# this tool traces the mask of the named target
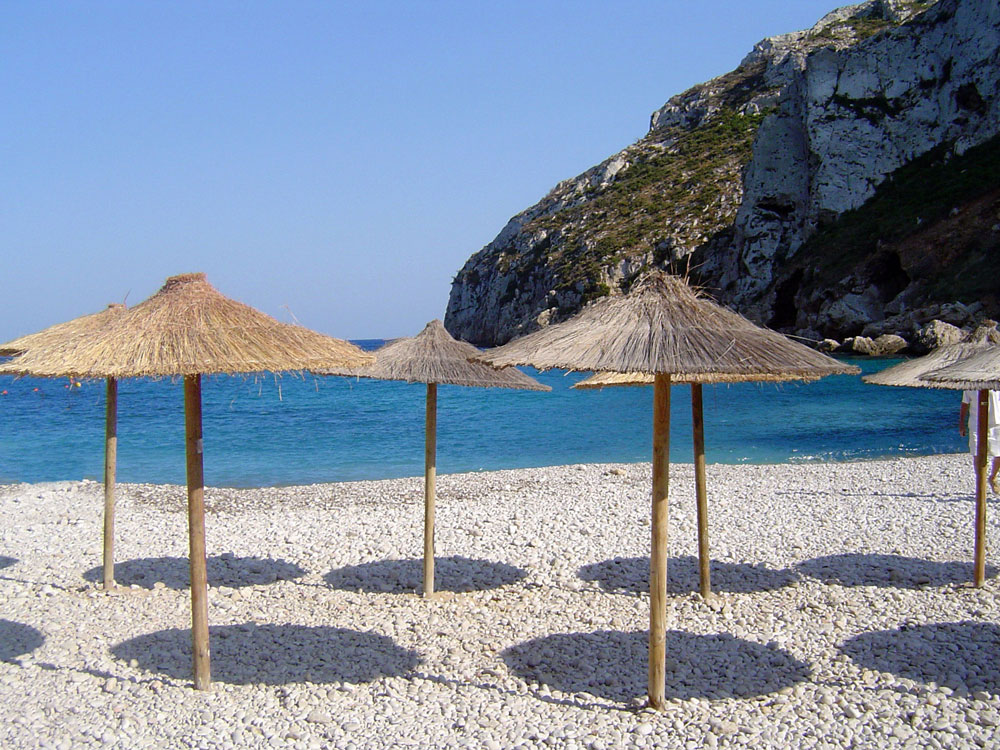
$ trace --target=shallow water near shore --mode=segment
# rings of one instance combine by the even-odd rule
[[[206,377],[203,385],[206,483],[216,486],[250,487],[412,476],[424,473],[424,385],[327,376]],[[704,386],[707,461],[711,463],[766,463],[847,460],[960,452],[968,448],[957,432],[958,392],[866,385],[856,376],[834,376],[809,384],[740,384]],[[570,387],[588,374],[526,370],[553,389],[551,393],[439,386],[437,471],[443,473],[520,468],[587,462],[640,462],[650,460],[652,388],[630,387],[578,392]],[[0,377],[0,469],[0,483],[103,478],[104,381],[90,381],[71,389],[64,380]],[[183,387],[181,381],[136,379],[119,383],[118,479],[125,482],[184,483]],[[671,459],[692,462],[690,388],[678,385],[672,389]],[[850,360],[868,374],[900,362],[896,359],[869,360]],[[382,342],[365,341],[366,349]]]

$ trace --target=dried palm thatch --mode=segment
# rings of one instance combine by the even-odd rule
[[[629,296],[599,300],[573,318],[484,353],[478,358],[495,366],[530,365],[540,369],[592,370],[602,373],[624,373],[627,380],[637,375],[653,378],[653,464],[650,572],[649,704],[656,709],[665,708],[665,656],[670,383],[692,382],[702,593],[708,596],[707,502],[705,492],[701,382],[812,379],[833,374],[849,374],[859,371],[775,333],[758,327],[737,314],[701,297],[681,279],[656,271],[635,285]]]
[[[38,332],[17,338],[0,345],[0,356],[11,356],[21,354],[34,347],[44,347],[65,339],[71,340],[77,336],[93,333],[106,325],[126,310],[125,306],[118,303],[111,303],[104,310],[51,326]]]
[[[983,349],[978,353],[949,366],[925,374],[920,378],[933,387],[945,387],[966,390],[1000,390],[1000,345]]]
[[[656,376],[640,373],[598,372],[574,384],[572,388],[582,390],[602,389],[606,387],[617,387],[652,386]],[[671,377],[671,383],[710,384],[722,382],[732,382],[731,378],[724,376],[724,380],[720,380],[713,374],[696,375]],[[785,382],[789,378],[761,373],[744,379],[748,382]],[[806,376],[802,375],[798,380],[810,382],[819,379],[819,376]]]
[[[117,441],[117,380],[107,377],[106,393],[104,496],[103,585],[106,591],[114,588],[114,530]],[[78,338],[95,334],[122,315],[126,309],[123,304],[113,303],[101,311],[48,327],[39,332],[21,337],[0,345],[0,355],[18,355],[30,350],[42,350],[74,341]]]
[[[200,273],[169,277],[161,290],[147,300],[122,313],[98,329],[47,342],[45,346],[36,344],[0,369],[2,373],[53,377],[108,378],[109,384],[116,378],[151,376],[184,376],[186,449],[192,612],[192,640],[194,683],[198,689],[210,688],[210,672],[205,533],[201,375],[291,371],[364,365],[375,359],[350,343],[279,321],[218,293]]]
[[[862,378],[865,383],[888,386],[938,388],[947,387],[924,379],[923,376],[962,361],[1000,343],[1000,334],[995,327],[981,326],[961,342],[941,347],[924,356],[910,360]]]
[[[979,434],[977,440],[978,452],[975,458],[976,480],[976,508],[974,530],[974,584],[981,587],[985,581],[986,486],[987,474],[987,397],[988,385],[967,387],[968,383],[952,379],[955,369],[971,359],[994,350],[1000,342],[1000,334],[994,325],[982,325],[964,341],[937,349],[922,357],[905,362],[872,375],[863,378],[864,382],[880,385],[931,388],[979,390],[978,418]],[[977,368],[981,375],[985,373]]]
[[[396,380],[414,383],[428,383],[477,387],[491,387],[546,391],[552,390],[515,368],[496,369],[486,364],[469,360],[481,352],[470,344],[454,339],[439,320],[433,320],[415,337],[397,339],[389,342],[375,352],[375,363],[361,367],[326,370],[326,374],[338,374],[385,380]]]
[[[283,323],[248,306],[225,297],[207,282],[203,273],[172,276],[154,296],[119,315],[99,330],[57,340],[42,347],[36,346],[0,368],[0,373],[53,377],[104,378],[295,371],[363,365],[374,359],[352,344],[294,325]]]
[[[513,367],[498,370],[486,364],[469,360],[480,352],[474,346],[454,339],[438,319],[427,324],[422,332],[415,337],[392,340],[375,352],[376,363],[362,367],[328,370],[325,374],[353,375],[367,378],[425,383],[427,387],[425,419],[425,501],[423,591],[425,598],[434,594],[434,523],[435,513],[437,384],[482,387],[494,387],[546,391],[552,390]]]
[[[690,378],[711,374],[716,382],[738,382],[766,374],[774,380],[856,373],[858,369],[841,363],[777,333],[755,325],[743,317],[700,296],[680,278],[656,272],[637,283],[630,295],[599,300],[568,321],[553,325],[484,353],[478,358],[495,366],[528,365],[541,369],[556,369],[669,374],[679,382],[689,382]]]

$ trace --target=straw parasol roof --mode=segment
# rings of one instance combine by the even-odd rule
[[[1000,390],[1000,346],[992,346],[954,364],[928,373],[921,377],[931,387],[943,387],[946,382],[950,388],[969,390]]]
[[[602,389],[606,387],[639,386],[648,386],[654,384],[655,376],[639,373],[598,372],[574,384],[571,388],[583,390]],[[700,375],[678,376],[670,379],[675,383],[691,383],[712,384],[722,382],[732,382],[731,378],[725,377],[721,380],[713,374],[704,374]],[[761,373],[757,375],[744,378],[747,382],[783,382],[789,378]],[[797,379],[805,381],[819,380],[819,376],[803,376]]]
[[[375,352],[375,363],[362,367],[327,370],[324,374],[354,375],[368,378],[426,384],[425,469],[424,577],[423,594],[428,597],[434,594],[434,524],[435,508],[437,384],[482,387],[496,387],[540,391],[552,390],[513,367],[499,370],[485,363],[470,360],[480,352],[473,345],[453,339],[439,320],[432,320],[416,337],[393,340]]]
[[[924,356],[907,361],[876,373],[864,376],[861,380],[870,384],[905,387],[925,387],[940,388],[944,386],[923,379],[924,375],[957,363],[981,352],[992,345],[1000,344],[1000,334],[995,327],[981,326],[964,340],[958,343],[941,347]]]
[[[111,303],[104,310],[51,326],[38,332],[17,338],[0,345],[0,356],[11,356],[20,354],[31,348],[49,346],[56,342],[95,332],[116,318],[126,310],[125,305],[118,303]]]
[[[494,387],[546,391],[552,390],[515,368],[496,369],[484,363],[469,361],[480,353],[476,347],[453,338],[444,327],[441,321],[435,319],[426,325],[422,332],[414,337],[393,340],[376,351],[374,363],[363,367],[333,370],[333,374],[346,374],[375,379],[403,381],[413,383],[430,383],[477,387]]]
[[[79,338],[94,335],[125,313],[126,309],[123,304],[113,303],[101,311],[48,327],[39,332],[21,337],[0,345],[0,355],[8,356],[22,354],[27,350],[41,351],[72,342]],[[106,394],[104,495],[104,538],[103,583],[106,590],[114,589],[113,557],[114,537],[114,517],[117,447],[117,381],[108,377]]]
[[[279,321],[222,295],[209,284],[202,273],[171,276],[155,295],[97,328],[47,342],[45,346],[35,345],[0,368],[1,373],[50,377],[108,378],[109,388],[119,377],[184,376],[185,435],[191,580],[193,669],[196,688],[209,689],[210,669],[205,534],[201,375],[205,374],[236,374],[269,371],[275,372],[361,366],[375,359],[350,343]]]
[[[971,385],[953,379],[957,368],[962,367],[967,374],[989,375],[981,368],[986,362],[974,363],[972,370],[964,369],[964,365],[969,359],[990,351],[1000,343],[1000,334],[994,325],[982,325],[965,340],[956,344],[941,347],[922,357],[908,361],[863,378],[865,382],[878,385],[971,390],[980,390],[978,450],[975,457],[976,481],[976,508],[974,526],[974,568],[973,577],[975,586],[982,586],[985,580],[986,484],[986,437],[987,423],[986,414],[987,402],[985,396],[990,384]]]
[[[120,315],[95,332],[62,339],[28,351],[0,368],[0,372],[48,377],[107,378],[293,371],[364,365],[374,358],[348,342],[330,337],[299,326],[283,323],[246,305],[224,296],[208,283],[203,273],[171,276],[156,294]]]
[[[793,380],[859,372],[857,367],[850,367],[774,332],[758,327],[739,315],[701,297],[681,279],[656,270],[634,286],[629,296],[598,300],[570,319],[481,354],[479,359],[495,366],[530,365],[540,369],[592,370],[602,373],[622,373],[626,383],[638,376],[654,376],[650,571],[649,702],[653,708],[665,709],[665,660],[670,388],[672,381],[691,382],[696,455],[695,468],[698,502],[699,551],[703,595],[708,593],[707,512],[705,493],[701,382],[734,382],[746,380]]]
[[[736,313],[702,297],[679,278],[656,271],[637,283],[628,296],[599,299],[568,321],[553,325],[481,354],[480,359],[495,366],[530,365],[542,370],[551,368],[649,374],[668,373],[680,383],[701,375],[713,375],[713,382],[734,382],[756,379],[763,374],[776,381],[855,373],[859,371],[775,332],[757,326]]]

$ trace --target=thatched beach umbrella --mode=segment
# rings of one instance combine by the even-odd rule
[[[353,345],[294,325],[282,323],[250,307],[221,295],[200,273],[170,277],[155,295],[125,312],[98,331],[41,347],[33,347],[0,369],[3,373],[49,377],[106,378],[184,376],[194,672],[196,688],[208,689],[210,681],[205,539],[201,380],[202,374],[236,374],[309,370],[366,365],[372,358]]]
[[[649,705],[662,710],[665,690],[666,581],[669,460],[669,393],[672,380],[712,375],[720,382],[736,382],[766,375],[789,380],[858,371],[772,331],[758,327],[741,316],[697,295],[683,280],[657,271],[636,284],[628,296],[602,299],[588,306],[572,319],[541,330],[483,354],[479,358],[495,366],[528,365],[541,369],[593,370],[625,373],[636,372],[654,376],[652,518],[650,582]]]
[[[694,469],[695,479],[699,561],[699,586],[702,597],[707,599],[711,594],[711,583],[708,526],[707,489],[702,385],[728,381],[724,378],[721,382],[716,374],[675,376],[671,383],[678,384],[689,383],[691,387]],[[599,372],[571,386],[575,389],[596,390],[608,387],[637,386],[652,386],[656,376],[635,372],[629,373]],[[746,377],[750,382],[786,382],[788,378],[762,373],[754,377]],[[799,380],[807,381],[816,380],[819,376],[801,376]]]
[[[977,416],[978,433],[976,447],[976,509],[974,565],[974,579],[977,586],[981,586],[985,579],[985,557],[987,458],[989,439],[989,390],[1000,390],[1000,346],[993,346],[954,364],[925,374],[920,378],[933,387],[978,391]]]
[[[114,534],[117,443],[117,379],[109,376],[106,380],[106,402],[104,492],[103,586],[107,591],[114,587]],[[0,356],[10,356],[19,355],[33,348],[44,348],[75,337],[91,335],[125,312],[125,305],[113,303],[100,312],[80,317],[7,342],[0,345]]]
[[[963,359],[952,365],[928,373],[921,378],[931,383],[948,384],[951,388],[967,390],[1000,390],[1000,344],[982,349],[979,353]]]
[[[943,375],[954,366],[988,350],[1000,342],[1000,334],[995,327],[981,326],[964,341],[939,348],[922,357],[911,360],[862,378],[865,383],[890,386],[979,390],[979,431],[977,447],[978,453],[975,459],[977,481],[974,532],[974,584],[981,587],[985,580],[986,465],[986,443],[988,395],[989,386],[970,388],[951,382],[944,382],[937,379],[938,375]],[[949,380],[950,376],[945,375],[945,381]]]
[[[327,371],[333,374],[352,375],[368,378],[426,384],[425,449],[425,505],[423,591],[424,596],[432,596],[434,589],[434,524],[435,504],[437,384],[479,387],[488,387],[543,391],[552,390],[513,367],[499,370],[485,364],[469,360],[480,353],[473,345],[453,339],[439,320],[432,320],[416,337],[393,340],[376,351],[374,364],[348,370]]]

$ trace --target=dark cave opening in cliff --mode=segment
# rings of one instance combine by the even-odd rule
[[[911,279],[902,266],[899,255],[893,252],[883,252],[876,255],[869,263],[869,271],[872,281],[878,288],[883,302],[887,302],[893,299],[910,285]]]
[[[791,328],[795,326],[798,310],[795,301],[795,297],[799,290],[803,276],[803,269],[798,268],[788,278],[778,284],[775,291],[775,297],[773,313],[767,325],[775,329]]]

